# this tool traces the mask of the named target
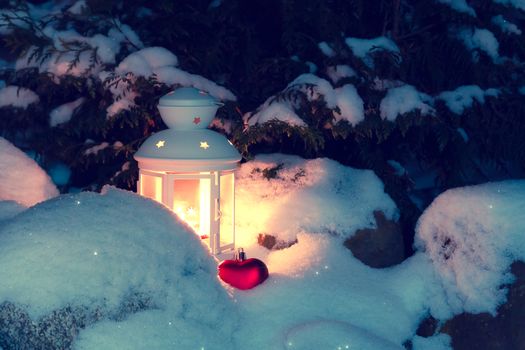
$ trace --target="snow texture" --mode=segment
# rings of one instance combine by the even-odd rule
[[[299,76],[290,83],[287,87],[287,89],[294,88],[302,91],[306,94],[309,101],[315,101],[323,98],[328,108],[334,108],[336,105],[336,98],[334,90],[332,86],[328,81],[317,76],[313,74],[307,73]],[[308,85],[312,87],[312,89],[308,88]]]
[[[412,340],[413,350],[453,350],[451,343],[451,339],[449,335],[441,333],[430,337],[421,337],[416,335]]]
[[[465,13],[471,16],[476,17],[476,13],[474,9],[470,6],[469,6],[465,0],[436,0],[439,2],[445,4],[449,6],[453,9],[459,12]]]
[[[0,200],[0,226],[2,225],[2,221],[8,220],[9,219],[17,215],[26,209],[26,208],[15,201],[7,200]]]
[[[335,55],[335,51],[331,48],[327,42],[323,41],[318,43],[318,47],[325,56],[330,57],[334,57]]]
[[[334,66],[331,66],[327,67],[326,72],[331,81],[335,84],[340,80],[344,78],[348,78],[356,76],[357,74],[354,69],[353,69],[347,65],[338,65]]]
[[[525,10],[525,0],[492,0],[496,3],[513,6],[514,7],[523,10]]]
[[[416,230],[415,245],[419,251],[424,251],[431,259],[443,283],[447,298],[447,304],[453,314],[465,311],[473,313],[489,312],[494,315],[498,306],[506,300],[507,289],[503,287],[514,280],[510,272],[511,263],[518,260],[525,260],[525,242],[523,231],[525,224],[525,180],[510,180],[450,190],[440,195],[423,214],[419,219]]]
[[[50,118],[49,123],[52,128],[60,124],[69,122],[74,112],[85,100],[85,99],[81,97],[71,102],[62,105],[57,107],[50,112]]]
[[[28,207],[45,200],[55,197],[59,194],[57,189],[46,172],[42,170],[34,160],[30,158],[23,152],[17,148],[4,138],[0,137],[0,201],[8,200],[15,201],[24,206]]]
[[[335,111],[333,113],[336,123],[342,120],[345,120],[354,126],[360,122],[364,120],[364,103],[354,86],[350,84],[335,89],[336,99],[336,103],[340,111],[339,112]]]
[[[279,154],[257,156],[254,161],[243,164],[237,172],[236,183],[236,228],[243,234],[239,238],[240,247],[253,242],[244,240],[256,240],[258,233],[269,233],[284,241],[294,241],[298,232],[329,232],[344,237],[349,237],[359,228],[374,227],[373,210],[382,210],[389,219],[395,219],[398,214],[396,206],[388,195],[384,193],[381,181],[370,170],[361,170],[345,167],[335,161],[324,158],[320,159],[306,160],[298,157]],[[268,179],[263,176],[273,169],[276,176]],[[357,203],[366,203],[366,205],[354,205]],[[251,215],[254,211],[259,215]]]
[[[25,109],[31,104],[39,102],[39,98],[37,94],[30,90],[25,88],[11,85],[0,89],[0,107],[11,106]]]
[[[336,123],[342,120],[348,121],[351,125],[355,125],[364,119],[364,110],[363,101],[354,86],[350,84],[334,89],[330,82],[315,75],[308,73],[299,76],[290,83],[288,85],[284,92],[299,91],[303,93],[309,101],[324,101],[327,108],[333,109],[334,118]],[[295,110],[300,104],[293,98],[287,98],[276,101],[274,97],[270,97],[254,112],[249,112],[244,115],[243,119],[248,126],[252,126],[274,120],[281,121],[293,126],[307,126]],[[335,111],[337,107],[340,111]]]
[[[248,125],[252,126],[258,124],[263,124],[267,122],[274,121],[280,121],[288,124],[293,126],[302,127],[306,126],[306,124],[294,111],[287,103],[278,102],[269,103],[263,105],[258,112],[254,114],[249,116],[247,120]]]
[[[498,26],[499,26],[504,33],[511,34],[521,35],[522,31],[519,29],[517,25],[506,20],[502,15],[498,15],[498,16],[493,17],[491,21]]]
[[[0,277],[3,282],[0,287],[0,300],[8,300],[26,308],[33,319],[67,306],[81,306],[90,310],[95,310],[104,316],[120,314],[127,300],[133,296],[142,296],[152,308],[133,315],[119,315],[122,321],[108,320],[81,334],[77,349],[145,349],[192,348],[221,349],[217,344],[228,344],[236,318],[230,300],[216,278],[216,266],[207,249],[196,235],[172,213],[159,204],[129,192],[107,188],[103,194],[84,192],[73,195],[64,195],[38,205],[20,214],[1,227],[0,234]]]
[[[82,13],[87,7],[86,1],[84,0],[78,0],[70,7],[69,7],[67,11],[73,14],[78,15]]]
[[[382,183],[371,171],[348,168],[328,159],[305,160],[298,157],[275,154],[258,157],[242,165],[237,174],[237,244],[245,248],[249,256],[263,259],[270,270],[270,277],[265,283],[250,291],[239,291],[219,283],[216,277],[216,266],[199,237],[160,204],[125,191],[107,189],[100,194],[86,192],[61,196],[38,205],[2,222],[0,229],[0,279],[0,298],[24,307],[34,319],[59,308],[79,306],[99,312],[103,319],[81,331],[74,345],[75,349],[270,349],[315,349],[356,347],[363,350],[403,349],[402,343],[413,338],[420,320],[428,314],[429,308],[444,304],[444,292],[429,258],[420,251],[399,265],[386,269],[373,269],[356,260],[342,242],[358,228],[373,227],[373,210],[382,210],[388,219],[396,219],[398,214],[394,202],[384,193]],[[291,247],[270,251],[257,244],[257,235],[262,232],[274,234],[280,240],[297,240]],[[131,311],[124,306],[130,295],[140,295],[148,299],[147,308]]]
[[[475,51],[478,50],[485,52],[489,57],[491,57],[494,63],[501,63],[502,61],[498,51],[499,49],[499,43],[496,38],[492,32],[486,29],[472,28],[466,28],[459,31],[458,34],[459,37],[463,42],[467,48],[472,51],[473,59],[475,63],[478,59],[478,53]]]
[[[344,40],[346,44],[352,51],[355,56],[361,58],[365,64],[366,64],[370,67],[373,67],[373,61],[371,55],[374,51],[379,50],[384,50],[392,52],[399,53],[399,49],[397,45],[391,40],[386,37],[383,36],[372,39],[368,39],[356,38],[349,37]]]
[[[495,97],[499,95],[500,91],[497,89],[491,88],[483,91],[478,85],[468,85],[466,86],[461,86],[452,91],[445,91],[436,96],[436,100],[443,100],[448,108],[454,113],[460,115],[464,112],[465,109],[472,107],[474,100],[481,104],[485,103],[485,97],[490,96]]]
[[[170,85],[192,86],[199,89],[207,91],[212,95],[222,100],[230,100],[235,101],[236,97],[232,92],[201,76],[192,74],[175,67],[178,63],[178,59],[173,53],[166,49],[161,47],[149,47],[140,50],[129,55],[116,67],[115,73],[123,77],[131,73],[135,76],[149,77],[155,76],[157,81]],[[128,87],[127,83],[121,82],[118,86],[112,85],[110,89],[114,97],[114,103],[107,108],[107,116],[111,117],[124,110],[128,110],[135,105],[134,100],[140,93],[133,91],[126,91]],[[99,78],[103,81],[113,76],[108,72],[104,71],[99,74]]]
[[[393,121],[400,115],[418,110],[419,110],[422,115],[430,115],[434,113],[434,109],[430,105],[432,98],[428,95],[420,92],[410,85],[405,85],[400,87],[389,89],[386,95],[382,100],[380,104],[380,109],[381,117],[386,120]]]

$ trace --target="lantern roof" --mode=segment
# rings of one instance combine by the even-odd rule
[[[188,107],[209,106],[218,106],[223,104],[208,93],[208,92],[191,87],[183,87],[175,90],[165,95],[159,99],[159,106],[167,107],[170,106],[184,106]]]
[[[230,141],[221,134],[208,129],[186,130],[181,130],[167,129],[152,135],[144,142],[134,156],[139,163],[139,168],[160,171],[207,171],[235,169],[237,163],[241,160],[241,156]]]

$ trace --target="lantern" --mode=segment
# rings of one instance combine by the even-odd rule
[[[173,211],[199,234],[208,244],[213,255],[219,254],[225,251],[235,249],[235,188],[234,171],[241,157],[230,141],[217,132],[207,129],[221,103],[206,92],[193,88],[180,88],[160,98],[158,108],[162,118],[168,128],[149,137],[141,146],[134,157],[138,162],[139,172],[138,193],[164,204]]]

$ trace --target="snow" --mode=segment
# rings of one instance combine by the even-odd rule
[[[101,151],[111,146],[108,142],[103,142],[101,143],[96,145],[89,148],[84,151],[84,155],[95,155],[99,153]],[[124,145],[119,141],[115,141],[112,146],[114,149],[118,149],[122,147]]]
[[[525,210],[525,180],[510,180],[449,190],[439,196],[423,214],[419,219],[416,230],[415,245],[419,251],[423,251],[429,256],[439,275],[446,294],[447,305],[452,313],[459,313],[463,311],[474,313],[488,312],[494,315],[498,306],[506,300],[507,289],[502,286],[513,281],[513,277],[510,272],[510,264],[517,260],[525,260],[525,240],[523,234],[525,218],[522,214]]]
[[[494,97],[499,95],[499,90],[491,88],[483,91],[478,85],[468,85],[466,86],[461,86],[452,91],[445,91],[436,96],[436,100],[443,100],[448,108],[454,113],[460,115],[463,113],[465,109],[472,107],[474,100],[483,104],[486,96],[490,96]]]
[[[280,102],[275,102],[263,106],[259,111],[254,114],[249,116],[247,120],[248,125],[253,126],[257,124],[263,124],[267,122],[274,121],[280,121],[288,124],[293,126],[302,127],[306,126],[306,124],[286,103]]]
[[[0,137],[0,201],[10,200],[15,201],[24,206],[29,207],[58,195],[58,191],[47,174],[40,168],[36,162],[27,156],[27,155],[4,138]]]
[[[76,15],[80,15],[87,7],[86,1],[84,0],[78,0],[70,7],[69,7],[67,11],[71,13]]]
[[[284,241],[293,241],[296,237],[297,232],[329,232],[347,238],[360,228],[374,227],[373,210],[382,210],[389,219],[396,218],[398,214],[394,202],[384,193],[381,181],[370,170],[361,170],[345,167],[335,161],[324,158],[320,159],[306,160],[299,157],[280,154],[259,155],[252,161],[241,165],[236,175],[236,226],[238,231],[243,233],[238,238],[240,246],[251,244],[257,240],[258,233],[269,233]],[[276,178],[266,179],[263,175],[263,170],[276,167],[282,164]],[[356,203],[366,203],[357,206]],[[257,216],[252,215],[256,211]],[[352,208],[350,213],[348,208]]]
[[[30,90],[25,88],[12,85],[0,89],[0,107],[11,106],[25,109],[31,104],[39,102],[39,98],[37,94]]]
[[[231,302],[216,278],[216,266],[207,249],[196,235],[172,213],[159,204],[126,191],[106,189],[103,194],[84,192],[73,195],[64,195],[38,205],[17,216],[3,226],[0,232],[0,278],[4,281],[0,287],[0,298],[25,306],[33,319],[66,306],[79,306],[99,312],[103,316],[124,319],[128,316],[122,309],[131,295],[142,295],[151,307],[121,322],[107,320],[83,334],[77,348],[94,348],[86,345],[97,343],[106,348],[141,348],[145,341],[153,341],[146,335],[153,330],[165,344],[182,344],[184,348],[198,348],[214,349],[216,342],[227,343],[236,319]],[[151,320],[152,329],[141,323],[139,328],[131,326],[136,319]],[[120,337],[104,338],[104,334],[113,333],[121,324]],[[129,342],[139,340],[134,345],[118,346],[119,341]],[[173,319],[174,325],[170,328],[167,322],[161,326],[163,320]]]
[[[469,140],[469,139],[468,135],[464,129],[462,128],[458,128],[456,129],[457,131],[460,135],[466,144]]]
[[[73,101],[59,106],[54,109],[50,112],[50,118],[49,123],[52,128],[60,124],[64,123],[69,122],[74,112],[85,100],[85,99],[81,97]]]
[[[285,94],[292,91],[299,91],[303,92],[309,101],[316,101],[323,100],[328,108],[332,109],[334,118],[336,123],[342,120],[344,120],[355,126],[364,119],[364,103],[354,86],[350,84],[334,89],[328,81],[310,73],[306,73],[299,76],[291,82],[283,92]],[[301,106],[295,97],[278,98],[270,97],[254,112],[248,112],[243,117],[246,125],[252,126],[274,120],[279,120],[293,126],[307,126],[298,114],[294,111]],[[335,111],[337,107],[340,111]]]
[[[474,9],[470,6],[469,6],[465,0],[436,0],[439,2],[445,4],[449,6],[453,9],[459,12],[465,13],[471,16],[476,17],[476,13]]]
[[[441,333],[427,338],[421,337],[416,335],[412,340],[413,350],[453,350],[451,344],[451,340],[450,336],[446,334]]]
[[[330,47],[328,43],[324,41],[318,43],[318,47],[325,56],[329,57],[333,57],[335,56],[335,52],[332,47]]]
[[[128,56],[121,62],[119,64],[115,70],[117,74],[125,74],[130,72],[138,76],[142,76],[147,77],[153,74],[153,69],[168,66],[175,66],[179,63],[177,57],[167,49],[160,47],[149,47],[133,53]]]
[[[10,219],[14,217],[25,210],[26,208],[15,201],[9,200],[0,200],[0,227],[3,223],[3,221]]]
[[[494,16],[491,21],[498,26],[499,26],[504,33],[511,34],[521,35],[522,31],[517,27],[517,25],[506,20],[502,15],[497,15],[499,16]]]
[[[405,85],[403,86],[389,89],[386,95],[382,100],[380,104],[380,109],[381,117],[386,120],[393,121],[400,115],[418,110],[419,110],[422,115],[432,115],[435,111],[430,105],[432,102],[432,98],[428,95],[420,92],[410,85]]]
[[[513,6],[519,9],[524,10],[525,10],[525,0],[492,0],[496,3]]]
[[[496,38],[492,32],[486,29],[472,28],[466,28],[459,31],[458,35],[468,49],[472,51],[473,59],[476,63],[478,56],[475,50],[483,51],[490,57],[491,57],[494,63],[500,63],[501,61],[498,50],[499,50],[499,43]]]
[[[133,31],[131,27],[127,25],[122,23],[118,20],[115,20],[116,28],[111,28],[108,34],[109,37],[120,42],[131,44],[133,46],[140,49],[144,48],[144,45],[138,36],[135,31]]]
[[[336,89],[335,88],[336,98],[336,103],[340,110],[339,114],[335,110],[333,114],[336,121],[337,122],[344,120],[348,121],[353,126],[364,120],[364,103],[357,91],[355,87],[351,84],[348,84]]]
[[[407,174],[407,170],[398,162],[394,160],[387,160],[387,163],[392,167],[395,172],[396,175],[399,176],[403,176]]]
[[[288,84],[287,89],[297,89],[305,93],[309,101],[319,100],[322,96],[328,108],[334,108],[336,105],[336,98],[333,87],[331,85],[328,81],[310,73],[299,75],[299,76],[290,83]],[[314,88],[310,89],[306,85],[310,85]]]
[[[25,210],[13,203],[0,202],[0,208],[13,207],[0,224],[0,279],[0,301],[7,300],[26,307],[34,318],[68,305],[100,310],[103,319],[82,330],[74,344],[75,349],[113,348],[132,349],[202,348],[209,349],[346,349],[403,349],[403,344],[411,339],[414,350],[451,350],[450,337],[442,333],[425,339],[415,335],[419,322],[429,314],[443,321],[459,312],[492,312],[506,298],[502,284],[512,281],[509,268],[512,261],[525,259],[525,241],[522,234],[525,223],[525,180],[508,181],[450,190],[440,195],[424,213],[417,224],[416,254],[398,265],[383,269],[374,269],[358,261],[342,243],[359,228],[374,227],[373,211],[382,210],[388,219],[397,220],[398,212],[394,203],[384,192],[382,183],[372,171],[347,168],[330,159],[306,159],[279,154],[260,155],[237,169],[236,196],[237,246],[265,262],[270,270],[270,278],[253,290],[239,291],[220,283],[216,276],[216,265],[203,242],[163,206],[125,191],[106,189],[103,194],[83,193],[63,195]],[[117,315],[132,292],[147,296],[151,302],[145,309]],[[256,244],[259,233],[272,234],[279,240],[295,243],[280,250],[268,250]]]
[[[231,91],[201,76],[192,74],[175,67],[178,63],[178,59],[173,53],[166,49],[161,47],[148,47],[135,52],[129,55],[121,61],[115,69],[117,76],[130,78],[127,73],[132,73],[133,75],[148,78],[154,75],[157,81],[169,85],[191,86],[208,92],[213,96],[219,99],[235,101],[236,97]],[[127,91],[129,86],[127,83],[121,81],[118,86],[113,85],[109,88],[114,97],[114,101],[107,109],[107,116],[111,117],[124,110],[128,110],[135,106],[134,99],[139,95],[139,91]],[[104,81],[112,76],[110,72],[104,71],[99,74],[99,80]]]
[[[355,38],[349,37],[344,40],[346,44],[352,51],[355,56],[361,58],[365,64],[366,64],[370,67],[373,67],[373,61],[370,56],[370,54],[379,49],[380,49],[392,52],[399,53],[399,49],[397,45],[390,39],[386,37],[382,36],[377,38],[369,39]]]
[[[347,65],[338,65],[334,66],[331,66],[327,67],[326,72],[328,76],[334,84],[338,82],[340,80],[344,78],[348,78],[356,76],[357,74],[354,69]]]

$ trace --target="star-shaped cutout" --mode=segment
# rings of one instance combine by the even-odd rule
[[[156,143],[156,147],[160,149],[160,148],[165,146],[165,141],[163,140],[161,140]]]
[[[201,122],[201,118],[200,117],[196,117],[193,119],[193,123],[197,125]]]
[[[206,141],[201,141],[200,144],[200,148],[202,148],[206,150],[207,149],[210,147]]]

